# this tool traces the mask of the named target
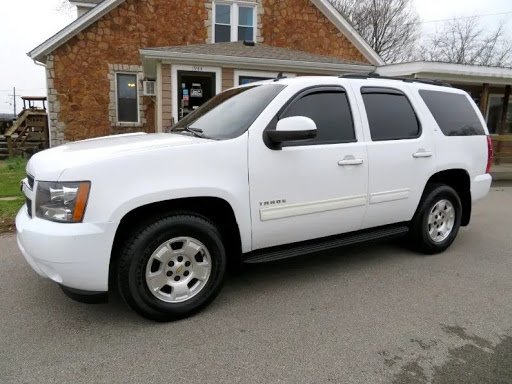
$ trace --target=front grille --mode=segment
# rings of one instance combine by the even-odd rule
[[[30,189],[33,189],[34,185],[34,177],[29,174],[27,174],[28,186],[29,184]]]
[[[28,198],[26,196],[25,201],[26,199],[27,212],[30,218],[32,218],[32,201]]]

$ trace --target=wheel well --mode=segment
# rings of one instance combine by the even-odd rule
[[[213,222],[220,230],[223,242],[225,246],[229,264],[234,265],[240,262],[241,248],[241,239],[239,229],[233,209],[228,202],[222,199],[213,197],[196,197],[192,198],[185,198],[158,202],[142,206],[135,209],[126,214],[122,219],[118,227],[114,241],[111,256],[109,272],[109,276],[110,288],[115,280],[115,272],[117,269],[117,262],[125,239],[130,236],[134,229],[155,218],[164,216],[176,212],[185,212],[197,214],[206,218]]]
[[[443,183],[453,188],[460,197],[462,206],[462,212],[461,225],[466,226],[470,223],[472,205],[470,185],[470,178],[467,172],[462,169],[452,169],[439,172],[435,174],[428,180],[427,185],[433,183]]]

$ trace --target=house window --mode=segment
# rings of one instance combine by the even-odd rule
[[[226,4],[216,4],[215,9],[215,42],[231,42],[231,6]]]
[[[215,4],[214,39],[215,43],[223,42],[240,41],[246,40],[251,41],[255,41],[255,14],[256,16],[255,6],[251,6],[246,3],[224,3],[220,2]]]
[[[137,75],[135,74],[117,73],[117,118],[119,123],[139,123],[138,96]]]
[[[249,84],[255,82],[263,81],[273,79],[272,77],[266,77],[246,76],[240,76],[239,79],[239,84],[237,85],[244,85]]]
[[[238,19],[238,41],[243,41],[245,40],[250,41],[254,41],[254,8],[252,7],[239,6],[238,9],[239,18]]]

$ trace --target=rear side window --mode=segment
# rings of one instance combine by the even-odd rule
[[[308,142],[308,145],[313,144],[322,144],[352,142],[356,142],[352,116],[346,92],[343,89],[335,90],[330,89],[314,91],[298,98],[280,115],[280,119],[288,117],[303,116],[311,118],[316,123],[317,129],[317,134],[316,138]],[[304,143],[300,143],[299,145],[304,145]]]
[[[462,94],[458,94],[439,91],[422,90],[418,91],[435,119],[441,130],[447,136],[457,136],[480,135],[484,135],[485,131],[478,116],[467,97]]]
[[[397,140],[416,138],[421,135],[421,130],[419,122],[415,113],[408,99],[404,93],[398,90],[385,88],[366,87],[361,89],[361,93],[363,98],[369,123],[372,141]]]

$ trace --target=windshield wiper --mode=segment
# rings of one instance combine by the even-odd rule
[[[178,132],[185,131],[191,133],[195,136],[201,138],[208,138],[203,134],[203,130],[198,128],[194,128],[189,126],[185,126],[187,127],[179,128],[171,130],[171,132]]]

